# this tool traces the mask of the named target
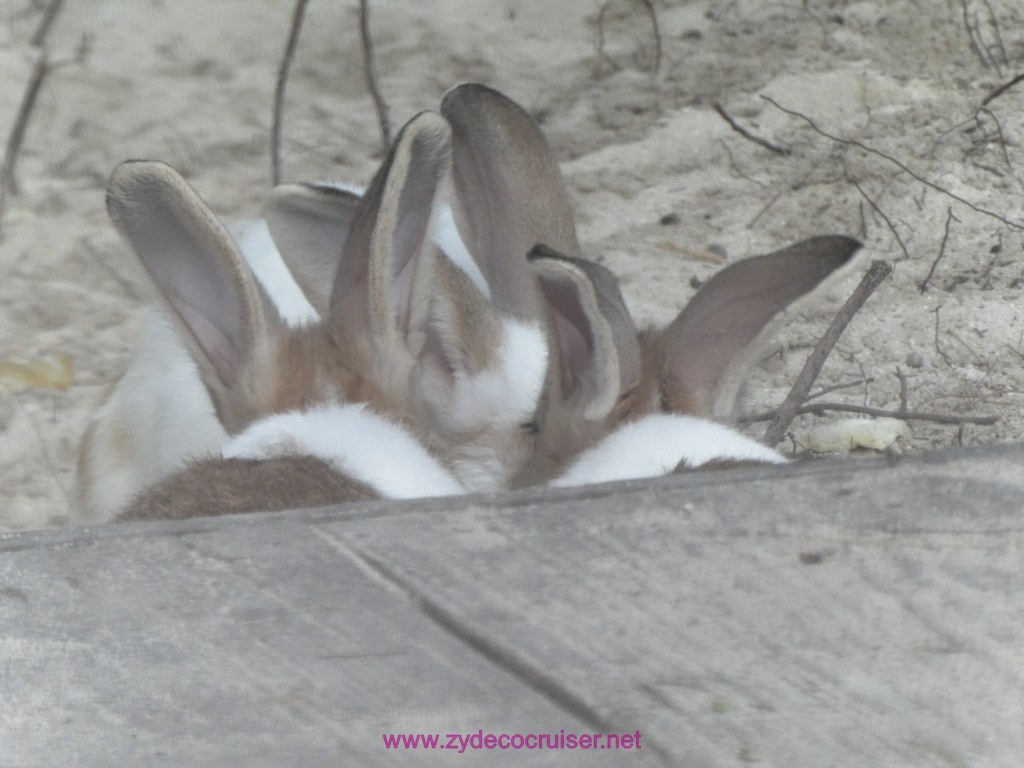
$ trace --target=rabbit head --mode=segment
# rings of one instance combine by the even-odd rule
[[[648,329],[640,333],[641,373],[637,386],[626,395],[628,415],[624,423],[574,459],[568,469],[551,482],[557,486],[569,486],[609,480],[653,476],[710,465],[783,462],[783,457],[774,450],[716,422],[732,420],[739,392],[753,364],[757,362],[779,316],[795,302],[812,293],[850,261],[861,244],[847,237],[829,236],[808,239],[776,252],[738,262],[720,271],[703,285],[671,324],[661,330]]]
[[[367,402],[377,411],[405,418],[409,368],[417,353],[415,337],[422,319],[414,316],[424,302],[431,262],[436,254],[429,237],[439,186],[449,160],[448,128],[444,121],[425,115],[407,125],[364,198],[334,205],[333,233],[337,267],[329,302],[311,301],[324,320],[299,328],[288,326],[251,272],[234,241],[198,195],[170,167],[154,162],[128,162],[115,169],[108,188],[108,209],[115,225],[133,247],[169,307],[227,433],[235,435],[260,416],[333,400]],[[315,272],[317,264],[307,263],[303,277]]]

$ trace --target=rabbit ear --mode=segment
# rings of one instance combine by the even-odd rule
[[[526,255],[539,242],[569,256],[578,253],[572,206],[557,164],[544,137],[533,118],[507,97],[482,85],[470,83],[455,87],[444,95],[440,112],[452,127],[454,194],[453,216],[456,227],[492,292],[492,302],[500,313],[517,317],[534,317],[539,310],[533,276],[526,267]]]
[[[766,327],[781,312],[814,289],[848,261],[862,245],[855,240],[840,236],[822,236],[809,239],[767,255],[751,258],[726,267],[707,281],[660,336],[662,367],[660,374],[663,402],[669,411],[719,418],[729,418],[746,374],[755,362]]]
[[[622,394],[635,386],[640,370],[640,354],[634,325],[611,273],[594,263],[561,255],[544,246],[537,246],[529,253],[529,261],[539,280],[543,296],[548,307],[562,400],[582,407],[583,418],[593,421],[604,418],[612,411]]]
[[[258,354],[272,325],[282,325],[273,307],[254,278],[232,238],[202,200],[176,172],[162,163],[138,161],[121,164],[113,173],[107,188],[107,209],[114,224],[132,246],[187,333],[184,337],[208,387],[216,394],[236,387],[246,365]]]
[[[328,185],[304,184],[283,184],[274,188],[264,206],[263,214],[274,242],[295,280],[320,317],[326,317],[328,313],[332,286],[349,232],[360,201],[359,195],[352,191]]]
[[[415,117],[405,126],[356,210],[334,282],[330,303],[330,317],[333,328],[344,337],[360,336],[373,338],[389,346],[404,343],[416,353],[422,342],[410,339],[423,325],[426,308],[426,280],[436,248],[434,241],[438,205],[447,197],[451,168],[451,129],[437,113],[424,112]]]

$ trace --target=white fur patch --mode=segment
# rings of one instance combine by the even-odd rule
[[[317,322],[321,319],[309,302],[289,271],[271,237],[266,222],[262,219],[232,223],[230,230],[254,275],[277,309],[284,322],[291,327],[298,327]]]
[[[568,470],[550,483],[554,487],[569,487],[608,481],[661,476],[672,472],[681,461],[693,468],[714,460],[752,461],[777,464],[786,462],[785,458],[774,450],[723,425],[694,417],[669,414],[656,414],[622,425],[580,456]]]
[[[434,242],[444,253],[461,271],[465,273],[487,300],[491,301],[491,294],[489,286],[458,231],[451,207],[445,203],[438,211],[434,223]]]
[[[325,461],[344,475],[366,483],[386,498],[414,498],[465,494],[463,486],[404,428],[367,409],[364,404],[346,405],[321,405],[302,412],[294,411],[272,415],[254,423],[222,449],[222,457],[263,459],[287,455],[312,455]]]
[[[544,335],[535,324],[505,318],[502,322],[504,332],[503,338],[494,340],[501,346],[498,353],[499,367],[474,374],[456,373],[449,415],[456,429],[471,431],[489,424],[519,425],[531,418],[536,410],[546,376],[548,349]]]

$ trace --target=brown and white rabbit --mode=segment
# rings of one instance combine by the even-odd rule
[[[443,280],[463,286],[451,295],[489,302],[508,329],[516,317],[526,330],[539,323],[545,328],[550,355],[540,400],[527,383],[536,381],[535,365],[544,363],[528,330],[516,351],[504,357],[505,370],[485,358],[494,330],[475,336],[466,333],[452,344],[432,336],[425,348],[442,345],[476,374],[450,377],[448,395],[429,399],[446,407],[418,412],[431,444],[460,468],[456,472],[472,490],[531,485],[559,478],[562,485],[662,472],[717,460],[781,462],[781,455],[711,420],[730,420],[738,392],[775,318],[848,262],[860,244],[845,237],[816,237],[769,255],[731,265],[709,281],[666,330],[637,332],[611,272],[580,257],[571,204],[556,162],[536,122],[512,100],[485,86],[469,83],[450,90],[442,100],[441,113],[452,130],[454,192],[440,210],[434,240],[447,257],[437,271]],[[286,206],[273,202],[265,215],[283,255],[326,250],[330,242],[331,197],[311,191],[296,217],[297,194],[291,191]],[[330,270],[322,263],[304,280],[302,264],[291,268],[313,304],[326,312],[330,297],[322,291]],[[648,451],[634,451],[632,463],[606,460],[646,440]],[[483,309],[452,308],[451,317],[495,318]],[[424,365],[426,388],[436,370]],[[531,417],[523,418],[531,401],[538,404]],[[650,446],[662,446],[650,459]],[[564,472],[575,461],[576,474]],[[628,426],[641,418],[645,426]],[[487,384],[497,396],[487,397]]]
[[[418,432],[417,408],[446,409],[448,400],[467,388],[495,401],[484,406],[485,415],[500,401],[506,409],[523,400],[521,420],[533,413],[547,360],[542,331],[525,323],[505,323],[459,270],[451,269],[433,242],[438,213],[452,181],[450,127],[438,114],[424,113],[410,121],[346,225],[337,225],[335,205],[329,241],[340,252],[329,295],[311,303],[328,315],[320,322],[296,328],[288,325],[256,279],[232,238],[195,192],[166,165],[148,162],[125,163],[114,172],[108,190],[108,209],[115,224],[135,250],[161,292],[227,435],[236,435],[264,416],[306,411],[312,406],[366,404],[372,413]],[[109,516],[116,512],[117,503],[104,503],[103,472],[88,469],[99,464],[86,445],[83,496],[100,496],[99,507]],[[480,419],[464,437],[489,453],[493,441],[478,436],[493,426]],[[526,357],[528,366],[510,366],[508,357]],[[514,372],[509,379],[493,371]]]
[[[340,473],[323,460],[309,455],[286,455],[268,459],[238,459],[208,458],[189,461],[180,469],[144,489],[119,512],[114,521],[173,520],[254,512],[271,512],[331,505],[380,498],[371,488]]]
[[[166,308],[152,308],[146,313],[129,366],[94,414],[81,443],[76,480],[77,488],[76,511],[80,522],[102,521],[146,486],[185,465],[188,459],[215,453],[229,438],[215,411],[213,403],[179,331]],[[274,244],[264,219],[233,223],[230,230],[248,266],[286,324],[297,328],[320,320],[289,272]],[[335,211],[348,210],[350,218],[358,203],[361,190],[323,185],[333,193]]]
[[[227,441],[218,456],[194,460],[140,492],[117,516],[118,521],[146,519],[172,519],[318,506],[370,499],[457,495],[466,491],[446,468],[406,429],[360,404],[333,403],[268,416],[249,425],[243,432]]]
[[[698,466],[714,459],[779,462],[781,455],[717,423],[732,418],[737,395],[775,320],[788,306],[810,293],[848,262],[861,245],[850,238],[835,236],[812,238],[774,253],[732,264],[710,279],[666,329],[636,331],[613,274],[580,256],[569,198],[552,152],[534,120],[512,100],[483,85],[465,84],[447,92],[440,111],[452,126],[456,190],[454,222],[486,281],[495,308],[521,317],[542,319],[548,331],[551,359],[541,400],[533,422],[536,432],[527,462],[515,474],[510,484],[521,486],[554,480],[563,485],[665,473],[680,465]]]

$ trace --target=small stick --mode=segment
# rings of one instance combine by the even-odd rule
[[[271,174],[272,182],[276,187],[281,181],[280,141],[282,122],[284,97],[287,80],[302,26],[308,0],[296,0],[289,33],[284,54],[279,65],[274,96],[271,135]]]
[[[861,380],[835,384],[824,387],[808,395],[808,401],[813,400],[826,394],[843,389],[847,389],[873,383],[874,377],[867,377]]]
[[[895,375],[900,382],[899,411],[901,413],[906,413],[908,409],[908,398],[907,391],[908,387],[906,377],[899,366],[896,367]]]
[[[923,295],[927,290],[929,281],[932,277],[939,262],[944,255],[950,229],[950,222],[955,219],[950,206],[948,211],[943,238],[940,247],[939,254],[933,262],[929,271],[925,278],[918,285],[919,290]]]
[[[17,195],[19,191],[15,171],[18,154],[22,145],[29,120],[43,81],[50,68],[45,48],[40,54],[34,66],[5,149],[2,171],[0,169],[0,228],[6,207],[7,198],[9,194]]]
[[[40,47],[43,45],[56,18],[63,6],[65,0],[51,0],[44,13],[39,25],[30,40],[31,46]]]
[[[727,113],[720,103],[716,102],[712,105],[715,110],[729,125],[733,130],[745,138],[761,146],[778,155],[787,156],[791,154],[791,150],[776,145],[763,138],[753,134],[736,122],[732,116]]]
[[[983,99],[980,106],[985,106],[1000,96],[1011,88],[1024,80],[1024,72],[1023,74],[1018,75],[1006,83],[998,87]]]
[[[887,262],[874,260],[860,283],[836,315],[808,358],[800,374],[767,430],[763,439],[768,446],[777,445],[785,435],[800,406],[806,401],[809,391],[829,354],[842,333],[856,313],[881,282],[892,272],[892,266]]]
[[[967,32],[970,46],[973,52],[977,55],[983,66],[992,66],[992,62],[986,56],[981,47],[980,30],[978,34],[978,42],[975,41],[975,31],[972,29],[969,16],[969,10],[967,0],[961,0],[962,14],[964,26]],[[975,17],[975,27],[977,27],[977,20]]]
[[[957,201],[976,212],[995,219],[1012,228],[1024,231],[1024,224],[1020,224],[1010,220],[994,212],[980,207],[912,171],[908,166],[890,155],[856,140],[842,138],[829,133],[818,127],[816,123],[806,115],[784,107],[770,97],[762,94],[761,97],[783,112],[804,120],[815,132],[824,137],[841,144],[856,147],[868,153],[882,158],[890,162],[919,182],[945,196]]]
[[[942,348],[939,342],[939,328],[940,322],[939,315],[942,304],[935,307],[934,342],[936,350],[946,363],[948,365],[952,365],[951,359]]]
[[[362,43],[366,81],[377,112],[384,153],[388,151],[392,143],[391,128],[388,113],[388,107],[379,89],[378,85],[374,53],[373,43],[369,28],[369,17],[368,0],[360,0],[360,32]]]
[[[697,260],[715,264],[722,265],[727,263],[727,259],[719,254],[714,253],[710,251],[695,249],[684,246],[680,246],[675,244],[670,241],[664,241],[656,245],[659,249],[673,252],[683,254]]]
[[[869,204],[878,215],[884,220],[903,252],[906,259],[910,259],[909,253],[898,232],[890,220],[875,202],[866,193],[856,180],[850,179],[861,195]]]
[[[981,0],[988,11],[997,46],[1000,53],[999,61],[995,63],[998,71],[999,69],[999,63],[1008,64],[1009,60],[1005,46],[1002,37],[998,19],[989,1],[990,0]]]
[[[998,422],[999,417],[994,415],[959,415],[903,410],[889,410],[851,404],[826,402],[822,403],[808,403],[796,409],[795,415],[810,414],[820,415],[827,411],[855,413],[879,417],[886,417],[912,421],[926,421],[942,424],[964,424],[991,425]],[[739,424],[749,424],[766,421],[777,417],[780,408],[745,417],[739,420]]]
[[[655,55],[653,67],[653,72],[655,75],[659,72],[662,58],[662,44],[659,24],[655,8],[652,0],[641,0],[646,8],[650,17],[653,32],[655,49]]]

